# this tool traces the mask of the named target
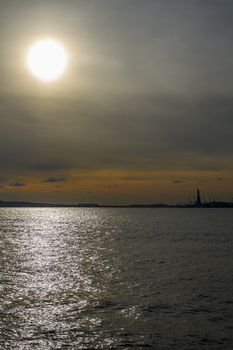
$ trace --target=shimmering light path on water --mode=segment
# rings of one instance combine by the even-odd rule
[[[18,350],[39,349],[43,350],[56,349],[173,349],[233,349],[233,213],[231,209],[55,209],[27,209],[16,209],[2,208],[0,215],[0,349]]]

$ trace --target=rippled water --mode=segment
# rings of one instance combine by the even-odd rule
[[[2,208],[0,214],[0,349],[47,349],[159,349],[233,349],[233,211],[229,209],[72,209]]]

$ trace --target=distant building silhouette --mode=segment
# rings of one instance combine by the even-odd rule
[[[202,206],[201,198],[200,193],[200,191],[198,187],[197,188],[197,193],[196,197],[195,206],[198,207]]]

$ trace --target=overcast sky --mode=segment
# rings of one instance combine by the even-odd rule
[[[186,201],[199,185],[205,197],[218,196],[229,201],[233,195],[233,36],[233,0],[72,0],[0,0],[0,199],[23,199],[41,201],[118,203]],[[35,79],[29,72],[25,64],[27,50],[37,39],[50,36],[56,39],[65,46],[70,58],[70,64],[66,73],[60,80],[46,85]]]

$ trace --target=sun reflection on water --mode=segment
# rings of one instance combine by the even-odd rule
[[[12,269],[10,282],[13,287],[7,298],[5,305],[13,316],[9,315],[8,323],[12,339],[20,339],[22,343],[22,349],[27,349],[29,338],[35,349],[48,349],[49,339],[58,343],[64,342],[73,337],[73,341],[82,343],[92,329],[94,333],[102,322],[91,310],[98,304],[104,291],[104,285],[101,286],[95,283],[95,274],[97,270],[101,271],[101,265],[99,257],[101,246],[98,246],[99,237],[93,238],[97,231],[94,226],[99,224],[98,218],[95,214],[82,211],[72,213],[68,210],[46,209],[26,209],[13,211],[14,223],[11,227],[11,231],[5,239],[5,244],[12,247],[8,250],[6,259]],[[43,337],[38,344],[37,339],[39,334]],[[87,235],[87,229],[93,233]]]

